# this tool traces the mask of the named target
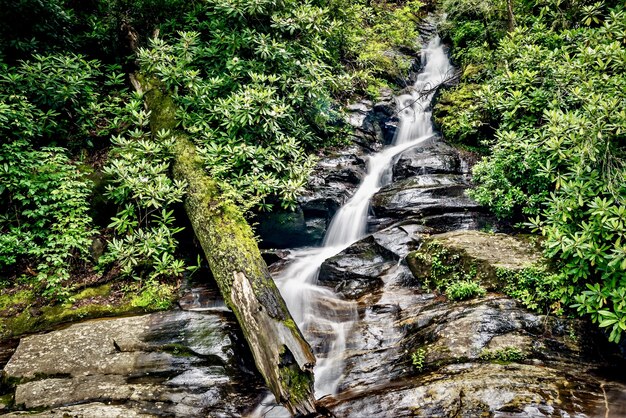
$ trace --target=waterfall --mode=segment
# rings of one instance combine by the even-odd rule
[[[335,255],[366,235],[370,200],[381,188],[390,182],[394,158],[403,152],[425,142],[434,135],[429,106],[436,89],[452,72],[452,67],[445,53],[439,37],[434,37],[422,51],[422,69],[409,93],[397,96],[399,125],[392,145],[369,157],[366,176],[352,197],[337,211],[328,228],[322,247],[297,250],[292,253],[290,263],[275,279],[293,317],[315,352],[318,361],[315,370],[315,394],[317,398],[337,392],[344,368],[343,360],[348,335],[357,318],[356,302],[344,300],[330,289],[316,285],[320,267],[326,259]]]

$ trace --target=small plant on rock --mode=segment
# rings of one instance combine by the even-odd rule
[[[508,346],[495,350],[491,350],[485,349],[480,355],[481,359],[486,361],[503,362],[501,363],[519,362],[525,359],[526,357],[525,353],[518,347]]]
[[[446,296],[451,300],[464,300],[476,297],[480,297],[485,295],[486,291],[479,283],[469,280],[461,280],[463,281],[454,282],[448,286],[445,292]]]
[[[416,370],[419,372],[423,371],[424,366],[425,364],[425,360],[426,350],[423,348],[417,348],[411,355],[411,361]]]

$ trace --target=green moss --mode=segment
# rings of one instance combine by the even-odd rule
[[[162,310],[169,309],[172,305],[176,297],[175,286],[165,284],[156,282],[149,282],[141,289],[140,293],[132,296],[130,303],[131,306],[144,309],[145,310]]]
[[[0,339],[11,338],[30,333],[46,330],[60,324],[83,319],[109,316],[117,316],[141,311],[128,300],[125,300],[118,304],[105,304],[97,301],[81,305],[77,303],[91,297],[110,295],[111,285],[105,285],[94,288],[88,288],[69,298],[69,302],[38,308],[32,307],[33,302],[32,292],[28,291],[19,292],[19,296],[9,299],[4,298],[4,303],[16,302],[23,305],[7,305],[7,307],[14,306],[23,306],[19,314],[12,316],[0,318]],[[149,310],[157,310],[157,308],[150,306]]]
[[[73,300],[76,301],[94,297],[105,297],[111,294],[111,284],[106,284],[96,287],[90,287],[83,290],[72,297]]]
[[[484,349],[480,355],[480,358],[485,361],[489,361],[501,364],[507,364],[513,362],[518,362],[522,361],[526,358],[526,354],[522,350],[517,347],[509,346],[510,347],[505,347],[495,350],[490,350]]]
[[[6,291],[0,294],[0,310],[8,309],[14,306],[25,305],[30,304],[34,298],[34,294],[32,290],[22,290],[12,293]]]
[[[13,405],[14,401],[14,395],[11,393],[8,394],[0,395],[0,406],[4,405],[6,408],[10,408]]]
[[[295,364],[289,366],[280,368],[280,375],[281,383],[286,393],[288,393],[290,397],[290,404],[295,405],[307,400],[312,395],[313,377],[312,373],[303,371]]]
[[[283,321],[283,322],[285,325],[286,326],[295,333],[299,334],[300,332],[296,324],[293,320],[293,319],[290,318]]]
[[[483,154],[489,150],[482,144],[485,139],[487,134],[484,127],[485,123],[480,119],[481,115],[472,110],[476,108],[476,94],[480,89],[480,85],[476,84],[467,83],[444,91],[439,97],[436,104],[433,109],[433,114],[435,123],[440,129],[447,140],[472,151],[478,152]]]

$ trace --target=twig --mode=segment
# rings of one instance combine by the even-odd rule
[[[418,92],[417,97],[413,99],[410,103],[395,112],[396,115],[399,115],[400,113],[408,108],[413,107],[413,105],[425,97],[429,96],[437,90],[443,85],[452,83],[457,81],[460,77],[460,71],[454,70],[449,72],[444,76],[443,80],[436,84],[431,87],[428,82],[423,88],[418,91],[413,87],[409,88],[414,92]]]

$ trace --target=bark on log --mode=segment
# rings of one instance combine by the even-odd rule
[[[175,178],[183,179],[189,184],[184,205],[196,236],[202,247],[212,272],[226,303],[234,313],[252,352],[257,367],[276,398],[293,414],[309,415],[315,413],[313,386],[313,368],[316,361],[311,349],[293,320],[261,256],[251,228],[237,207],[221,198],[217,185],[205,172],[198,158],[194,144],[184,133],[176,130],[175,105],[171,97],[159,83],[139,79],[150,112],[150,126],[154,133],[162,129],[168,129],[177,137],[174,155],[173,174]]]

